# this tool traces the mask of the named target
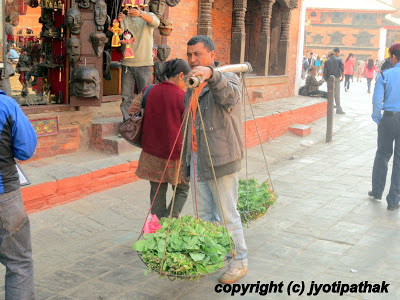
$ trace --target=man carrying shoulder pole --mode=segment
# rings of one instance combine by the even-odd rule
[[[185,108],[189,110],[189,128],[183,151],[184,166],[186,170],[186,174],[190,176],[193,199],[197,199],[197,209],[200,218],[206,221],[225,223],[234,242],[237,255],[230,264],[228,270],[219,278],[220,283],[230,284],[236,282],[247,273],[247,248],[244,238],[243,228],[240,215],[237,209],[238,193],[238,172],[241,168],[241,162],[243,158],[243,126],[241,114],[241,86],[238,76],[230,72],[223,73],[214,69],[220,64],[215,61],[215,45],[209,37],[200,35],[191,38],[187,44],[187,59],[192,70],[187,77],[199,77],[207,83],[199,94],[198,103],[201,113],[199,113],[196,99],[191,100],[193,105],[189,105],[193,90],[189,89],[185,95]],[[213,172],[209,157],[212,157]],[[204,130],[207,136],[208,144],[205,138]]]

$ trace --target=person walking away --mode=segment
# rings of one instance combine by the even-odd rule
[[[309,74],[306,79],[306,84],[305,84],[307,91],[307,95],[310,96],[320,96],[324,98],[327,98],[327,92],[319,90],[319,86],[320,86],[325,82],[322,78],[319,82],[316,78],[317,71],[316,67],[311,67],[309,71]]]
[[[197,105],[196,97],[191,89],[185,93],[185,108],[190,110],[189,124],[193,124],[188,131],[183,154],[186,173],[190,178],[192,189],[192,197],[197,200],[197,207],[200,218],[205,221],[216,222],[220,223],[225,221],[229,232],[234,242],[237,255],[229,265],[228,269],[219,279],[220,283],[229,284],[236,282],[247,273],[247,247],[245,242],[243,228],[240,215],[237,209],[238,195],[238,172],[241,168],[243,156],[243,130],[241,94],[241,85],[238,76],[230,72],[222,73],[213,68],[219,66],[219,62],[215,61],[215,44],[209,37],[201,35],[190,39],[187,44],[187,56],[189,64],[192,69],[188,76],[201,77],[205,85],[203,90],[194,92],[199,95],[198,101],[208,141],[206,145],[202,123]],[[214,166],[216,182],[213,175],[212,165]],[[211,166],[210,156],[212,160]]]
[[[368,62],[368,64],[366,65],[362,74],[363,77],[364,75],[367,79],[367,83],[368,93],[370,93],[371,85],[371,83],[375,75],[374,71],[375,72],[379,73],[374,64],[373,59],[369,59]]]
[[[178,217],[186,201],[189,191],[189,184],[182,180],[183,169],[179,168],[182,172],[178,174],[182,143],[182,135],[180,131],[184,109],[184,98],[186,86],[183,78],[189,73],[190,69],[188,63],[181,59],[173,59],[165,63],[164,68],[164,76],[168,79],[158,84],[145,88],[141,94],[133,100],[131,111],[134,112],[140,110],[144,92],[150,88],[146,98],[144,120],[142,132],[142,152],[141,152],[136,173],[139,178],[150,181],[150,204],[153,203],[151,213],[157,215],[158,218],[167,217],[172,213],[172,217]],[[177,185],[173,211],[171,212],[172,199],[167,209],[166,196],[169,182],[174,190],[176,184]],[[164,177],[162,176],[167,164],[168,164]],[[175,148],[174,144],[179,133]],[[156,192],[161,181],[157,196]],[[168,162],[168,160],[171,154],[171,158]]]
[[[318,54],[315,60],[316,78],[317,76],[318,78],[319,72],[319,71],[321,67],[322,62],[320,57]]]
[[[400,192],[400,43],[395,43],[389,49],[391,63],[395,67],[383,71],[378,77],[373,96],[373,107],[372,118],[378,125],[378,130],[377,149],[373,167],[372,178],[372,190],[368,192],[368,195],[377,199],[381,199],[385,186],[388,168],[388,163],[393,153],[394,146],[394,154],[391,181],[389,192],[386,198],[388,204],[387,209],[391,211],[395,210],[399,208]]]
[[[320,71],[318,72],[319,74],[317,76],[321,75],[323,78],[323,71],[325,64],[326,59],[326,55],[323,55],[321,60],[321,64]]]
[[[331,52],[329,57],[326,61],[324,67],[324,78],[326,82],[332,74],[335,78],[335,88],[334,92],[336,108],[336,114],[345,114],[341,106],[340,99],[340,82],[343,81],[344,69],[344,65],[342,59],[339,58],[340,51],[337,47],[333,49],[333,53]]]
[[[302,73],[301,78],[304,79],[305,79],[305,75],[309,67],[308,61],[306,57],[304,56],[303,55],[302,71]]]
[[[360,56],[358,60],[356,63],[356,72],[357,82],[360,82],[361,80],[361,75],[365,67],[365,62]]]
[[[134,58],[124,58],[122,61],[122,76],[121,80],[122,90],[122,101],[120,106],[124,121],[130,117],[128,110],[131,105],[136,85],[138,92],[143,91],[143,88],[152,82],[152,73],[153,59],[152,55],[153,41],[153,35],[154,29],[158,27],[161,21],[152,13],[147,13],[139,8],[137,9],[132,6],[128,6],[128,16],[121,12],[118,15],[118,20],[120,23],[123,31],[127,30],[135,37],[136,41],[131,47],[134,54]]]
[[[349,54],[344,63],[344,69],[345,81],[344,85],[345,91],[346,92],[349,90],[350,86],[350,80],[352,76],[354,71],[355,61],[352,53],[349,53]]]
[[[5,284],[5,300],[11,300],[18,299],[31,300],[35,299],[34,288],[34,274],[31,243],[30,222],[26,211],[24,205],[20,188],[19,176],[16,165],[15,158],[19,160],[28,160],[33,154],[37,144],[37,138],[36,133],[27,117],[24,114],[15,100],[7,96],[4,92],[0,90],[0,205],[0,262],[6,267]]]
[[[311,52],[309,57],[307,61],[308,61],[309,68],[310,67],[316,66],[315,65],[315,61],[314,54],[315,53]]]

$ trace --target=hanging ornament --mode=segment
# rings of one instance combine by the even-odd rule
[[[135,38],[129,30],[125,30],[123,34],[123,39],[121,42],[121,43],[126,45],[126,47],[124,51],[124,59],[134,58],[134,53],[131,47],[131,44],[135,43],[136,39]]]
[[[124,31],[120,28],[120,24],[118,20],[114,18],[112,26],[107,29],[113,33],[111,44],[112,47],[120,47],[121,45],[119,35]]]

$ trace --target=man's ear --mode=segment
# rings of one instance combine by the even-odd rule
[[[185,78],[185,74],[182,72],[180,72],[178,76],[180,76],[178,78],[180,79],[178,80],[183,80]]]
[[[215,55],[216,57],[215,50],[213,50],[210,52],[210,56],[213,63],[215,60]]]

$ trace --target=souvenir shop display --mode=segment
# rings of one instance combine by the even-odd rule
[[[97,0],[94,7],[94,18],[97,30],[103,32],[105,23],[106,23],[107,19],[107,5],[104,0]]]
[[[73,69],[71,75],[71,95],[75,96],[88,98],[91,97],[95,97],[99,100],[100,94],[100,78],[98,70],[96,68],[85,66],[78,66]]]
[[[80,39],[74,38],[68,38],[66,44],[67,50],[66,48],[67,54],[67,56],[69,61],[72,66],[75,66],[76,62],[80,61],[81,43]]]
[[[97,32],[99,33],[92,33],[90,36],[90,41],[97,57],[101,57],[103,53],[105,45],[108,40],[105,33],[101,33]]]

